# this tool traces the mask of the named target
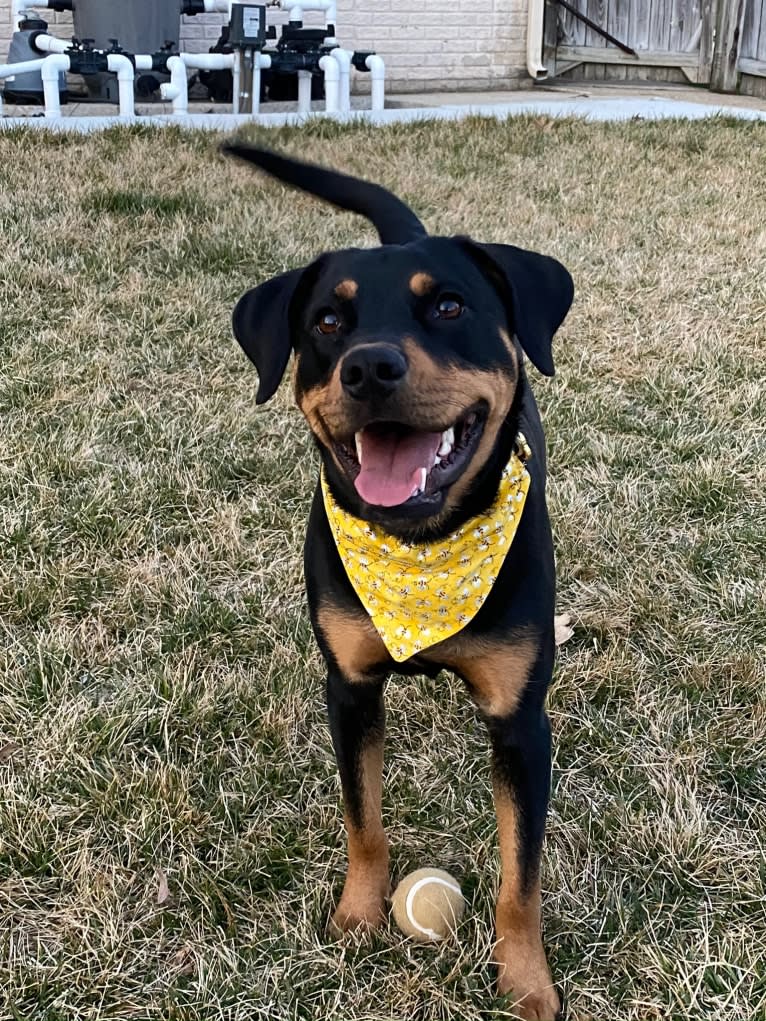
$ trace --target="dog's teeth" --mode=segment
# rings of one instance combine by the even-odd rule
[[[427,471],[425,468],[420,468],[418,476],[418,481],[414,486],[409,498],[419,496],[424,492],[426,483]]]
[[[437,466],[441,463],[441,459],[438,454],[438,453],[434,455],[434,459],[432,467],[436,467]]]
[[[443,432],[440,446],[437,452],[440,457],[447,457],[451,451],[454,444],[454,428],[451,427]]]
[[[357,459],[361,466],[362,458],[362,449],[361,432],[357,432],[354,437],[355,441],[355,446]]]

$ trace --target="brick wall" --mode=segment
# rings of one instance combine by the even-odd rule
[[[363,4],[351,0],[338,0],[339,37],[344,46],[361,49],[374,48],[386,61],[388,86],[391,91],[406,91],[509,88],[520,86],[526,78],[526,34],[527,0],[454,0],[453,4],[438,0],[421,0],[417,5],[408,0],[364,0]]]
[[[515,88],[527,81],[525,62],[527,0],[455,0],[451,5],[442,0],[421,0],[417,7],[409,0],[338,0],[338,33],[341,43],[347,48],[374,49],[385,59],[387,71],[387,87],[390,92]],[[182,18],[181,47],[189,51],[205,51],[217,41],[224,18],[218,14]],[[12,30],[10,0],[0,0],[0,63],[5,59]],[[53,33],[65,38],[72,33],[71,15],[42,11]],[[286,16],[269,8],[268,23],[280,23]],[[368,84],[367,76],[357,74],[355,88],[362,92]]]

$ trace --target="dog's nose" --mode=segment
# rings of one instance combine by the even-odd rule
[[[406,374],[408,367],[407,361],[403,353],[396,348],[389,345],[377,344],[366,344],[354,348],[345,357],[340,368],[340,378],[344,389],[353,398],[359,400],[387,396],[396,389]]]

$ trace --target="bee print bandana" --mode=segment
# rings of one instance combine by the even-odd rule
[[[472,519],[444,539],[426,543],[408,543],[385,532],[382,528],[360,519],[341,509],[332,497],[323,472],[321,478],[325,509],[333,536],[348,578],[394,661],[401,662],[459,632],[476,615],[491,590],[516,533],[531,480],[524,463],[531,452],[520,434],[515,451],[503,472],[496,500],[486,512]]]

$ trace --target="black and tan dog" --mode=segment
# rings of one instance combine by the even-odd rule
[[[258,404],[273,396],[294,353],[294,393],[320,451],[323,471],[311,509],[305,546],[305,571],[312,625],[328,666],[327,697],[331,730],[343,789],[349,860],[345,886],[333,920],[340,930],[383,923],[389,886],[388,845],[381,818],[385,678],[392,672],[437,674],[443,668],[462,677],[485,720],[491,742],[502,873],[496,913],[499,990],[512,995],[521,1018],[553,1019],[560,1009],[541,941],[539,866],[550,787],[550,729],[544,706],[554,659],[554,560],[545,496],[546,461],[542,425],[526,375],[523,353],[542,374],[552,375],[551,340],[573,301],[569,273],[554,259],[510,246],[478,243],[466,237],[429,237],[415,215],[393,195],[372,184],[243,145],[229,144],[226,151],[299,188],[370,219],[380,233],[381,248],[324,253],[308,266],[284,273],[244,294],[233,313],[234,334],[259,373]]]

